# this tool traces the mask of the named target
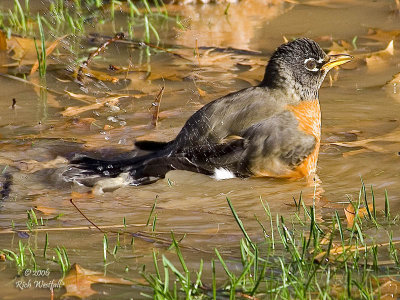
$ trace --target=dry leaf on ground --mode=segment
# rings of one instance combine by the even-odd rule
[[[74,264],[71,269],[67,275],[63,280],[66,293],[61,297],[71,297],[86,298],[97,293],[97,291],[93,290],[91,287],[92,284],[99,283],[114,284],[131,285],[133,282],[120,278],[104,276],[103,273],[91,271],[83,268],[77,264]]]

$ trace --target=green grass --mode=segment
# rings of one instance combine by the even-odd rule
[[[363,229],[375,227],[382,230],[394,222],[390,217],[388,196],[385,192],[385,212],[376,211],[375,197],[372,188],[369,196],[364,184],[363,182],[357,203],[354,203],[356,212],[363,206],[369,207],[368,196],[372,199],[373,203],[372,208],[364,217],[356,216],[352,228],[345,228],[342,219],[336,210],[329,224],[318,224],[316,217],[316,208],[303,206],[303,213],[292,219],[303,222],[289,222],[277,214],[274,222],[268,204],[261,200],[265,211],[267,225],[258,220],[264,241],[253,242],[230,199],[227,201],[236,222],[243,235],[237,250],[240,254],[240,258],[226,257],[215,248],[216,260],[211,258],[212,283],[202,285],[201,277],[204,261],[199,262],[200,267],[195,280],[191,275],[179,246],[172,233],[172,241],[180,266],[175,266],[163,254],[162,259],[164,269],[159,268],[155,252],[153,258],[156,275],[143,271],[143,276],[153,290],[153,295],[146,295],[155,299],[219,299],[223,297],[231,299],[248,299],[252,297],[272,299],[375,299],[378,292],[377,276],[399,274],[399,261],[396,246],[393,241],[393,232],[388,232],[388,244],[375,244],[373,240],[363,233]],[[381,268],[379,260],[382,251],[387,251],[394,263],[388,267]],[[219,266],[223,269],[227,280],[225,284],[218,286],[216,271]],[[230,269],[229,265],[241,263],[241,271],[237,273],[237,268]]]
[[[199,260],[197,268],[193,270],[193,260],[189,257],[194,252],[188,252],[180,245],[185,236],[179,239],[171,232],[171,246],[164,244],[164,250],[152,250],[152,273],[143,266],[141,273],[148,285],[142,292],[142,296],[157,299],[253,299],[317,299],[375,299],[379,296],[378,279],[393,275],[398,276],[400,269],[400,261],[398,252],[399,242],[393,239],[397,218],[391,218],[388,193],[383,194],[384,210],[377,210],[373,188],[367,189],[363,182],[356,201],[349,201],[353,203],[355,212],[370,207],[369,211],[359,216],[355,215],[353,225],[349,226],[340,211],[333,211],[322,219],[317,217],[318,208],[313,205],[308,206],[302,201],[297,201],[292,213],[285,217],[272,213],[267,202],[260,199],[265,218],[256,219],[260,226],[259,232],[248,233],[240,212],[235,209],[234,202],[227,198],[227,204],[237,225],[243,236],[236,247],[230,247],[231,251],[225,252],[218,249]],[[37,257],[38,246],[32,247],[30,241],[19,239],[17,249],[1,249],[0,253],[5,255],[7,261],[14,264],[17,274],[22,274],[27,269],[46,269],[53,263],[57,264],[60,273],[64,275],[69,271],[71,264],[67,249],[62,246],[50,247],[49,234],[46,232],[43,248],[43,256]],[[102,250],[104,267],[122,260],[120,255],[127,246],[122,246],[120,240],[123,235],[129,233],[126,226],[123,231],[103,233],[103,245]],[[42,225],[34,211],[28,209],[26,226],[29,231]],[[147,225],[149,226],[156,207],[156,200],[150,210]],[[378,231],[382,241],[386,236],[386,242],[375,243],[374,239]],[[102,255],[100,246],[95,252]],[[376,232],[370,237],[367,232],[371,231]],[[153,217],[153,232],[156,218]],[[111,248],[110,241],[116,244]],[[132,238],[131,247],[135,247]],[[158,234],[152,233],[155,239]],[[129,272],[129,265],[125,269]]]
[[[150,30],[157,43],[160,39],[156,27],[163,22],[176,22],[176,17],[170,17],[163,2],[160,0],[155,1],[152,5],[146,0],[135,1],[131,0],[125,1],[109,0],[106,5],[100,0],[74,0],[72,5],[66,5],[63,0],[50,1],[49,5],[44,7],[38,12],[32,12],[30,8],[30,0],[25,0],[25,5],[21,5],[21,0],[14,0],[14,9],[4,12],[0,12],[2,29],[6,31],[25,36],[30,36],[34,34],[33,26],[37,24],[41,21],[51,33],[60,36],[69,33],[79,36],[85,35],[87,26],[91,32],[94,25],[114,22],[117,12],[119,18],[126,18],[126,27],[118,30],[128,32],[133,39],[134,27],[140,28],[144,28],[144,32],[143,41],[150,42]],[[125,8],[120,12],[120,7]],[[39,17],[35,16],[39,13]]]

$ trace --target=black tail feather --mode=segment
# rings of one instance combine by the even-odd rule
[[[148,141],[136,141],[135,144],[136,147],[141,150],[146,151],[152,151],[152,152],[164,150],[172,143],[170,142],[166,142]]]

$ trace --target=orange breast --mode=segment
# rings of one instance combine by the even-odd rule
[[[299,128],[306,133],[312,135],[316,138],[317,143],[315,148],[313,152],[295,169],[292,177],[302,177],[307,176],[316,171],[318,157],[320,145],[321,133],[321,116],[320,105],[318,100],[313,101],[303,101],[298,105],[294,106],[292,105],[288,105],[288,109],[293,112],[295,116],[299,123]]]

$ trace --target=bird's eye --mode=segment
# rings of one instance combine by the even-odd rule
[[[317,64],[317,63],[314,58],[309,58],[307,59],[306,59],[304,63],[307,70],[312,71],[318,71]]]

